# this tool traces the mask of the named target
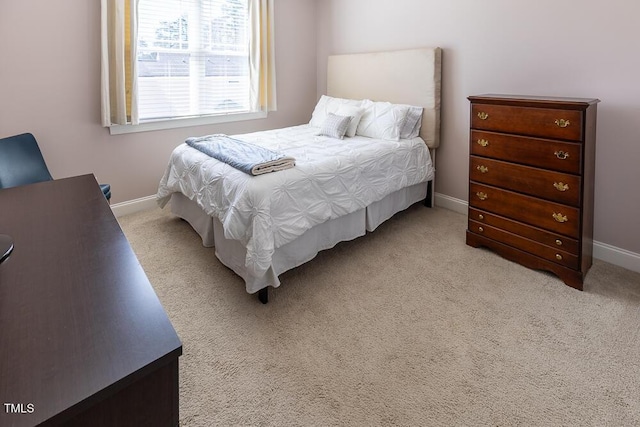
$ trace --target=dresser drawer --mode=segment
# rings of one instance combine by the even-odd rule
[[[503,160],[548,169],[576,174],[581,174],[581,158],[582,148],[581,144],[535,138],[521,137],[497,133],[471,130],[470,150],[471,154]]]
[[[534,196],[574,206],[579,206],[581,190],[579,176],[536,168],[475,156],[470,157],[470,180],[528,194]]]
[[[472,182],[470,183],[469,206],[487,211],[570,237],[578,238],[580,229],[580,210],[576,208],[497,188]]]
[[[469,211],[469,219],[481,224],[485,224],[502,229],[540,243],[550,247],[558,249],[578,257],[580,248],[577,240],[573,239],[532,226],[505,218],[488,212],[470,208]]]
[[[497,131],[532,136],[541,136],[547,138],[556,138],[565,140],[582,141],[583,137],[583,115],[582,111],[555,109],[524,107],[504,105],[478,104],[472,104],[471,126],[473,129]]]
[[[544,245],[534,241],[501,229],[469,220],[469,230],[473,232],[535,255],[545,259],[573,269],[577,269],[579,264],[579,258],[576,256],[555,248]]]

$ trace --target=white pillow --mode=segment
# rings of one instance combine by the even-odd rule
[[[364,108],[347,105],[341,105],[338,109],[335,114],[342,116],[347,116],[352,117],[348,128],[346,132],[346,136],[350,137],[354,137],[359,123],[365,111]]]
[[[327,136],[334,138],[343,139],[347,130],[348,126],[352,119],[350,116],[345,116],[337,115],[332,113],[328,113],[326,118],[322,126],[318,135],[322,135]]]
[[[312,114],[312,117],[309,124],[316,127],[321,127],[328,113],[332,113],[337,114],[337,110],[342,106],[349,106],[360,107],[363,101],[361,100],[355,100],[340,98],[336,98],[324,95],[322,95],[315,108]]]
[[[423,107],[413,106],[408,106],[408,111],[404,121],[401,127],[400,134],[400,139],[411,139],[419,136],[419,134],[422,122]]]
[[[363,105],[365,112],[357,128],[356,134],[373,138],[398,141],[400,138],[400,130],[408,112],[409,107],[405,105],[399,105],[386,102],[374,102],[370,100],[364,100]]]

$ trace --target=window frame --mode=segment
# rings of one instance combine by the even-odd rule
[[[225,113],[212,115],[191,117],[180,117],[169,119],[151,120],[145,121],[135,125],[129,123],[121,125],[115,124],[109,126],[109,131],[111,135],[116,135],[132,133],[173,129],[198,126],[211,125],[261,119],[267,118],[268,113],[265,111],[257,111],[255,112],[249,112]]]
[[[133,122],[128,118],[133,104],[122,99],[132,99],[128,96],[123,98],[122,83],[112,88],[112,82],[124,82],[126,73],[134,72],[135,68],[128,58],[137,59],[137,47],[129,48],[129,10],[134,17],[137,12],[134,0],[102,0],[101,22],[102,26],[102,117],[103,127],[107,127],[112,135],[226,123],[262,119],[267,117],[269,111],[276,111],[275,70],[273,48],[273,0],[247,0],[249,4],[248,17],[252,26],[251,31],[258,31],[250,39],[253,47],[250,48],[251,74],[259,73],[251,83],[251,110],[212,112],[205,112],[201,115],[177,117],[165,117],[140,121],[137,117],[137,107],[133,106],[136,118]],[[124,57],[124,75],[118,71],[114,73],[113,60],[117,69]],[[122,50],[121,40],[123,24],[125,29],[125,53]],[[120,8],[120,1],[124,1],[124,8]],[[129,93],[131,86],[128,84],[126,92]],[[127,113],[126,118],[122,114],[123,109]]]

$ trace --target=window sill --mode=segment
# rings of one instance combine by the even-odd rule
[[[180,118],[165,120],[161,120],[145,122],[137,125],[113,125],[109,127],[110,134],[115,135],[131,133],[162,130],[207,125],[259,119],[267,118],[267,112],[259,112],[227,114],[187,118]]]

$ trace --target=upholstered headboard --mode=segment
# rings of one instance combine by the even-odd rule
[[[367,99],[420,106],[424,107],[423,117],[420,135],[431,149],[438,147],[440,138],[441,48],[435,47],[382,52],[338,55],[328,56],[327,95],[335,97],[354,99]]]

